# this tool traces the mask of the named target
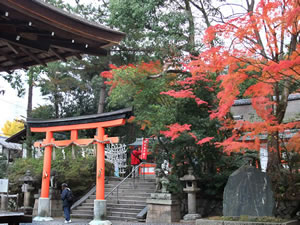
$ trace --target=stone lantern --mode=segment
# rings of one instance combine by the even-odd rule
[[[30,203],[31,201],[31,193],[34,189],[33,184],[35,180],[31,175],[31,171],[29,170],[27,170],[24,177],[20,178],[19,181],[23,182],[22,189],[23,194],[24,192],[24,213],[27,214],[32,214],[32,212],[33,208],[32,208]]]
[[[196,213],[196,192],[200,191],[200,188],[197,187],[197,178],[193,175],[193,171],[192,167],[189,167],[188,172],[188,174],[179,179],[185,182],[185,188],[182,190],[188,194],[188,214],[187,214],[182,218],[185,220],[195,220],[202,217],[201,216],[201,215]]]

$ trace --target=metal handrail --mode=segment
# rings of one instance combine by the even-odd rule
[[[118,198],[118,190],[119,186],[129,178],[132,174],[136,172],[137,168],[138,170],[139,168],[142,164],[147,164],[144,162],[142,162],[133,170],[119,183],[105,196],[105,199],[109,196],[117,189],[117,201],[119,201]]]
[[[91,187],[93,188],[89,190],[88,193],[87,193],[81,198],[74,203],[71,207],[71,209],[73,209],[80,205],[81,204],[87,199],[89,198],[89,196],[93,194],[96,190],[96,186],[93,186],[95,187]]]

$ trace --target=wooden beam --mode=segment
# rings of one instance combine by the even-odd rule
[[[1,53],[1,55],[5,56],[8,60],[14,63],[14,64],[22,66],[22,68],[27,69],[27,67],[23,65],[24,64],[20,62],[16,59],[12,57],[8,54],[4,53]]]
[[[65,125],[61,126],[43,127],[34,127],[33,128],[34,124],[31,125],[31,131],[34,132],[45,132],[49,131],[54,132],[67,131],[76,129],[80,130],[81,129],[94,129],[100,127],[105,127],[103,128],[111,127],[120,126],[125,124],[126,120],[124,119],[118,119],[114,120],[102,122],[91,123],[83,124]]]
[[[48,43],[52,46],[57,47],[55,48],[60,48],[73,51],[79,51],[85,54],[88,54],[102,56],[106,56],[107,54],[107,50],[104,49],[99,47],[87,47],[86,43],[72,43],[72,41],[70,40],[64,40],[40,38],[43,40]]]
[[[7,46],[17,55],[19,54],[19,52],[13,45],[8,42],[6,42]]]
[[[77,59],[82,60],[82,56],[78,53],[79,54],[75,54],[75,55]]]
[[[10,71],[4,67],[0,66],[0,71],[5,71],[6,73],[10,73]]]
[[[86,48],[85,45],[81,44],[71,43],[69,44],[57,45],[57,43],[53,44],[53,46],[60,48],[62,48],[68,50],[74,50],[79,51],[85,54],[87,54],[99,56],[107,56],[107,50],[103,49],[99,47],[97,48],[96,46],[95,48],[91,47]]]
[[[0,34],[0,39],[2,39],[8,42],[18,46],[27,48],[36,49],[42,51],[48,51],[50,46],[49,43],[45,42],[40,42],[26,39],[21,37],[17,35],[13,35],[2,32]],[[19,41],[18,39],[19,37]]]
[[[28,50],[22,47],[20,49],[31,58],[38,63],[43,65],[46,66],[47,66],[45,62],[42,61],[38,58],[32,53]]]
[[[67,62],[66,58],[62,57],[58,52],[55,52],[57,51],[53,49],[55,48],[50,48],[50,52],[52,53],[61,60],[65,62]]]

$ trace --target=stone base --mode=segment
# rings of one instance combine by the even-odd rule
[[[26,215],[32,215],[33,209],[32,207],[21,207],[21,209],[24,213]]]
[[[186,214],[183,218],[184,221],[190,221],[194,220],[202,218],[201,217],[201,215],[199,214]]]
[[[36,200],[35,198],[33,211],[32,213],[32,216],[35,217],[38,215],[38,203],[39,199],[37,198]]]
[[[89,223],[89,224],[94,225],[102,224],[105,225],[111,225],[111,222],[107,220],[106,219],[106,200],[94,200],[94,220]]]
[[[153,193],[155,194],[151,194],[151,198],[147,199],[147,203],[148,211],[146,219],[146,223],[169,223],[176,222],[180,221],[180,205],[179,203],[171,194],[167,193]]]
[[[38,203],[38,217],[43,217],[47,218],[50,217],[50,199],[48,198],[44,198],[40,197]]]
[[[6,211],[8,208],[8,199],[7,195],[3,194],[1,194],[1,210]]]
[[[62,201],[60,198],[60,192],[61,191],[57,190],[50,189],[49,200],[50,198],[50,213],[49,217],[61,217],[63,216],[63,212]],[[35,201],[33,210],[32,215],[33,216],[38,216],[38,210],[39,202],[39,198],[34,197],[36,198]]]
[[[98,220],[94,220],[90,222],[89,225],[112,225],[112,223],[108,220],[102,221]]]
[[[33,217],[33,221],[41,221],[39,222],[44,221],[51,221],[54,219],[51,217],[42,217],[38,216],[34,218]]]
[[[50,199],[50,216],[53,217],[59,217],[63,216],[63,207],[62,200]]]

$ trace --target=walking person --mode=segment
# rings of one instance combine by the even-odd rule
[[[137,167],[141,162],[140,155],[141,155],[141,151],[136,148],[137,149],[134,149],[131,153],[131,158],[132,172],[132,176],[133,178],[138,176],[138,169],[136,169]]]
[[[61,198],[63,202],[63,208],[65,220],[65,223],[70,223],[72,222],[70,218],[70,209],[73,202],[73,196],[72,192],[66,183],[63,183],[62,185],[62,189]]]

